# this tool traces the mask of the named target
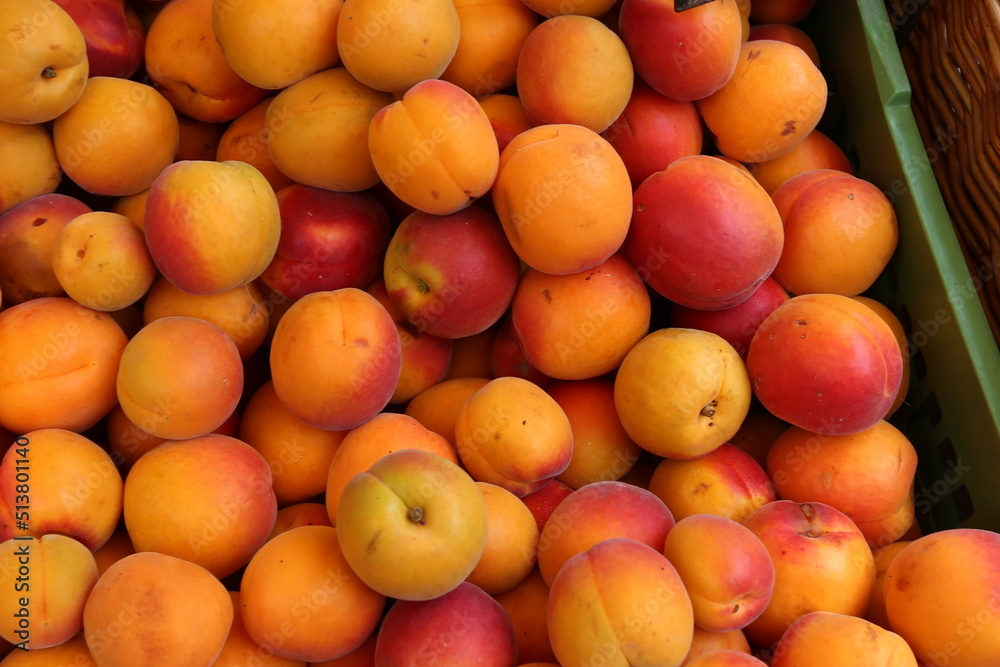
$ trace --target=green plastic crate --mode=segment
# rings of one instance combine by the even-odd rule
[[[906,404],[890,419],[912,442],[920,456],[914,495],[917,517],[924,532],[959,527],[974,527],[1000,531],[1000,352],[990,330],[971,276],[929,163],[940,156],[925,149],[910,107],[911,90],[883,0],[820,0],[809,18],[802,26],[815,41],[831,91],[827,109],[820,128],[846,151],[860,176],[882,188],[893,202],[900,226],[900,243],[891,264],[869,294],[889,306],[907,328],[910,352],[911,378]]]

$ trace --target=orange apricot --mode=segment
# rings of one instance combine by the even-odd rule
[[[775,190],[787,180],[802,173],[816,169],[832,169],[852,174],[853,167],[843,150],[825,134],[815,128],[787,153],[778,157],[761,162],[751,163],[748,168],[756,180],[769,194],[773,194]]]
[[[58,162],[50,129],[42,124],[17,124],[0,121],[0,214],[33,197],[54,192],[61,182],[62,172]]]
[[[457,11],[460,25],[458,46],[454,55],[445,69],[440,75],[441,79],[459,86],[474,96],[496,93],[515,84],[518,56],[524,42],[541,19],[521,0],[496,0],[486,3],[475,0],[455,0],[454,4]]]
[[[525,579],[536,566],[539,531],[533,515],[521,499],[501,487],[485,482],[476,482],[486,502],[487,516],[487,536],[486,545],[479,561],[465,580],[494,596],[509,590]]]
[[[244,161],[258,169],[267,180],[275,193],[295,182],[277,167],[270,155],[266,141],[267,135],[265,123],[268,109],[274,97],[267,97],[228,123],[218,141],[214,158],[219,161],[236,160]]]
[[[404,410],[405,414],[415,419],[426,428],[441,435],[454,445],[455,441],[455,426],[459,409],[466,399],[487,383],[492,378],[484,377],[457,377],[440,381],[411,398]]]

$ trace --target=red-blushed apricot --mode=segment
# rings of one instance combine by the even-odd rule
[[[511,94],[495,93],[476,97],[477,101],[486,113],[492,126],[498,142],[498,149],[501,153],[513,137],[532,127],[532,122],[528,117],[520,98]]]
[[[17,124],[0,121],[0,196],[0,215],[17,205],[34,197],[54,192],[62,181],[62,172],[57,159],[50,130],[44,124]]]
[[[250,397],[240,415],[239,438],[256,449],[264,458],[271,470],[274,493],[279,506],[304,501],[325,491],[330,464],[347,432],[316,428],[308,424],[292,413],[280,402],[272,382],[268,381]]]
[[[528,266],[553,275],[577,273],[599,265],[620,249],[628,231],[632,212],[632,188],[628,172],[621,158],[608,141],[592,130],[576,124],[545,124],[523,132],[512,139],[502,153],[492,192],[494,208],[515,251]]]
[[[211,23],[214,35],[230,67],[242,78],[254,86],[274,90],[286,88],[317,72],[336,66],[340,60],[337,50],[336,27],[343,4],[342,0],[313,0],[309,2],[285,2],[270,0],[242,0],[238,2],[212,2]]]
[[[59,428],[82,432],[92,427],[116,405],[115,382],[120,361],[128,341],[120,326],[109,315],[85,307],[66,297],[41,297],[7,308],[0,313],[0,425],[13,432],[21,433],[42,428]]]
[[[228,635],[220,653],[211,667],[244,667],[248,665],[255,665],[259,667],[308,667],[306,661],[287,658],[279,656],[256,642],[249,636],[243,623],[240,602],[240,592],[230,590],[229,594],[235,611],[232,624]]]
[[[788,152],[816,127],[826,108],[828,88],[824,75],[801,48],[787,42],[772,40],[754,40],[743,43],[735,71],[719,90],[695,102],[719,152],[743,162],[762,162],[776,158]],[[760,90],[769,90],[771,94],[761,95]]]
[[[308,502],[296,503],[280,508],[277,513],[274,527],[269,538],[272,539],[281,533],[296,527],[309,525],[332,526],[324,503],[317,502]]]
[[[230,436],[211,434],[195,438],[165,442],[141,457],[130,470],[124,486],[123,519],[136,551],[157,551],[196,563],[221,579],[228,576],[246,564],[269,536],[274,525],[277,508],[271,485],[271,473],[266,460],[248,444]]]
[[[97,3],[75,0],[56,0],[70,15],[84,34],[90,71],[90,76],[115,76],[132,79],[142,63],[144,42],[148,30],[131,4],[122,0],[103,0]]]
[[[147,433],[168,439],[182,439],[202,436],[218,428],[236,409],[243,390],[243,367],[238,350],[232,339],[216,325],[199,318],[183,316],[172,316],[154,320],[144,326],[127,344],[122,354],[117,379],[118,400],[127,417]]]
[[[730,444],[746,452],[763,467],[766,463],[767,454],[775,439],[788,428],[790,425],[759,406],[750,410],[736,434],[729,440]]]
[[[266,127],[265,123],[268,109],[274,98],[270,96],[261,100],[255,105],[228,123],[218,140],[214,157],[217,161],[240,160],[252,165],[267,179],[273,190],[277,192],[294,182],[291,178],[285,175],[275,164],[268,151]]]
[[[366,422],[385,408],[398,382],[401,366],[401,345],[394,321],[374,297],[357,288],[343,288],[338,290],[308,294],[294,302],[278,323],[270,348],[270,367],[275,389],[279,398],[288,409],[304,421],[319,428],[345,431]],[[329,400],[329,396],[338,396],[336,401]]]
[[[466,580],[493,596],[508,591],[522,581],[535,567],[537,560],[537,551],[539,531],[533,515],[519,498],[501,487],[483,482],[476,482],[486,502],[488,524],[486,545],[479,560]]]
[[[518,656],[522,666],[534,662],[552,662],[556,659],[551,648],[547,628],[547,609],[549,589],[536,566],[524,579],[510,590],[494,596],[507,613],[513,626],[518,646]]]
[[[492,369],[491,362],[492,348],[500,328],[499,323],[481,332],[453,340],[451,361],[445,380],[461,378],[492,378]]]
[[[179,145],[179,127],[176,113],[168,100],[152,86],[130,80],[113,77],[90,77],[79,101],[53,121],[53,138],[57,156],[63,172],[75,183],[88,192],[99,195],[120,196],[135,194],[150,187],[161,171],[172,163]]]
[[[366,640],[379,623],[385,604],[384,596],[371,589],[352,571],[339,546],[337,529],[326,526],[301,526],[282,533],[270,540],[254,554],[241,579],[239,598],[242,619],[248,636],[258,645],[279,657],[312,662],[333,659],[354,650]],[[295,632],[286,632],[290,626]]]
[[[804,661],[811,661],[821,654],[828,665],[842,661],[860,667],[917,667],[918,663],[913,651],[904,639],[897,634],[856,616],[823,611],[813,611],[797,619],[784,633],[775,647],[771,667],[791,667]]]
[[[894,334],[900,349],[903,366],[899,390],[894,401],[885,418],[891,417],[904,403],[910,384],[910,345],[907,332],[901,321],[894,311],[882,302],[868,296],[858,295],[851,298],[869,307],[887,323]]]
[[[520,0],[495,0],[485,3],[474,0],[454,0],[459,20],[459,41],[454,55],[445,69],[440,75],[441,79],[455,84],[475,96],[497,93],[514,85],[519,54],[524,42],[540,20],[539,16]]]
[[[311,75],[279,92],[269,105],[264,120],[265,143],[271,161],[287,177],[300,184],[339,191],[359,191],[374,186],[379,180],[368,146],[369,128],[375,113],[393,101],[392,95],[374,89],[360,82],[343,67],[334,67]]]
[[[253,281],[264,271],[275,253],[280,236],[280,212],[275,194],[262,174],[249,164],[237,161],[183,161],[174,163],[161,171],[150,187],[145,210],[144,231],[151,256],[164,277],[180,289],[193,294],[216,294]]]
[[[490,357],[491,377],[514,376],[529,380],[543,389],[547,389],[554,380],[540,371],[527,361],[513,325],[513,318],[508,313],[501,321],[493,342]]]
[[[817,67],[821,66],[819,53],[813,40],[804,30],[790,23],[757,23],[750,27],[747,36],[747,40],[762,39],[771,39],[788,42],[797,46],[807,53]]]
[[[146,293],[156,277],[157,271],[147,248],[143,232],[125,216],[105,211],[95,211],[75,217],[62,229],[53,249],[52,268],[67,295],[80,304],[97,311],[110,311],[119,310],[139,301]]]
[[[701,654],[681,664],[688,667],[767,667],[768,664],[750,654],[738,650],[726,649],[720,649]]]
[[[691,601],[676,570],[659,551],[645,544],[625,538],[612,538],[601,542],[569,559],[551,584],[547,613],[549,634],[555,656],[563,666],[586,665],[598,655],[611,664],[678,666],[682,663],[690,647],[694,627]],[[585,626],[589,632],[579,632]]]
[[[552,514],[565,498],[576,490],[556,478],[552,478],[546,482],[538,489],[521,498],[522,502],[527,506],[534,516],[540,532],[543,530]]]
[[[534,28],[525,40],[518,57],[516,84],[518,93],[527,113],[537,123],[578,124],[600,133],[609,127],[622,113],[632,94],[634,74],[629,52],[619,36],[596,18],[573,14],[550,18]]]
[[[695,626],[693,635],[691,648],[682,667],[686,666],[690,661],[705,653],[718,650],[733,650],[751,654],[751,648],[742,630],[734,630],[720,633],[707,631]]]
[[[98,569],[93,555],[89,548],[75,539],[59,534],[52,533],[36,537],[21,537],[0,542],[0,583],[9,593],[0,598],[0,610],[3,620],[0,624],[0,636],[15,645],[20,644],[33,650],[59,645],[76,635],[83,629],[83,611],[86,600],[98,579]]]
[[[426,428],[441,435],[454,446],[455,440],[455,425],[459,408],[469,396],[489,382],[489,377],[461,377],[443,380],[422,391],[409,401],[404,410],[405,414],[415,419]]]
[[[204,568],[188,561],[158,552],[143,552],[127,556],[109,567],[95,585],[85,604],[83,618],[83,636],[98,667],[132,667],[161,661],[166,664],[208,667],[219,654],[231,627],[235,611],[229,594],[219,580]]]
[[[197,120],[179,114],[178,118],[179,132],[179,142],[177,151],[175,155],[175,161],[186,160],[210,160],[215,159],[218,143],[227,125],[227,122],[212,122]]]
[[[460,41],[461,24],[457,8],[451,0],[434,0],[418,3],[401,3],[394,0],[345,0],[336,25],[336,42],[341,61],[348,71],[361,82],[375,89],[400,94],[422,81],[435,79],[443,73],[455,55]]]
[[[86,86],[90,72],[84,35],[71,16],[56,3],[49,0],[26,0],[4,3],[0,11],[0,77],[5,83],[0,98],[0,121],[28,125],[50,121],[64,113],[79,100]]]

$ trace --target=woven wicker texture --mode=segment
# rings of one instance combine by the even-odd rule
[[[995,338],[1000,342],[1000,0],[929,0],[916,6],[912,0],[887,0],[887,7],[895,25],[908,32],[899,49],[912,87],[911,106],[931,164],[976,285]]]

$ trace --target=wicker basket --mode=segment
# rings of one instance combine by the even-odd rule
[[[885,0],[899,40],[900,51],[912,88],[911,106],[927,151],[927,160],[933,170],[963,250],[994,336],[1000,343],[1000,170],[1000,0]]]

